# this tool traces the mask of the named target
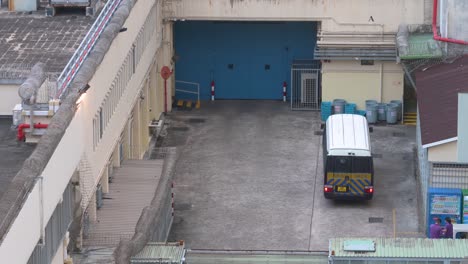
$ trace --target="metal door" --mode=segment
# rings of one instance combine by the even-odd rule
[[[313,61],[306,63],[297,63],[292,65],[291,74],[291,98],[290,96],[292,110],[320,110],[320,97],[319,72],[320,71],[318,62]]]

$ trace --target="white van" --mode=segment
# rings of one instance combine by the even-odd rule
[[[369,200],[373,197],[374,189],[374,173],[370,142],[369,129],[366,118],[360,115],[350,114],[338,114],[332,115],[328,118],[324,127],[323,143],[324,173],[324,196],[329,199]]]

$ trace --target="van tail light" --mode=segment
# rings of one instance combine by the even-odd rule
[[[371,194],[375,191],[374,190],[373,186],[365,186],[364,189],[365,193],[367,193]]]
[[[333,192],[333,186],[331,185],[325,185],[324,188],[324,192],[327,193]]]

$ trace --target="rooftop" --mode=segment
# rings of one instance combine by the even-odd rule
[[[462,259],[468,257],[468,240],[464,239],[438,239],[416,238],[369,238],[365,239],[349,238],[336,238],[330,240],[330,251],[334,251],[334,258],[351,259],[365,258],[368,259],[373,258],[387,259],[391,258],[406,259]],[[374,251],[356,250],[358,251],[345,250],[345,245],[347,241],[374,241]]]
[[[26,78],[30,70],[35,63],[42,62],[46,64],[46,71],[53,79],[57,78],[70,59],[91,26],[95,19],[85,16],[84,12],[73,10],[66,13],[59,14],[54,17],[46,17],[43,12],[23,13],[9,12],[0,8],[0,82],[13,83],[19,83]]]
[[[458,100],[458,93],[463,92],[468,92],[468,67],[465,66],[468,64],[468,56],[464,56],[451,63],[442,63],[417,72],[416,73],[416,78],[418,93],[417,97],[420,116],[422,145],[427,145],[439,142],[443,142],[446,140],[457,137],[458,117],[457,118]]]
[[[11,118],[0,118],[0,156],[2,157],[0,160],[0,200],[2,199],[4,192],[8,189],[9,185],[14,177],[21,168],[24,162],[31,154],[35,147],[35,144],[28,144],[16,141],[16,130],[11,128],[12,122]]]

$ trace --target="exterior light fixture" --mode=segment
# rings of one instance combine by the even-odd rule
[[[90,87],[89,83],[88,85],[87,83],[86,85],[78,90],[78,94],[81,94],[79,95],[86,93],[87,91]]]

